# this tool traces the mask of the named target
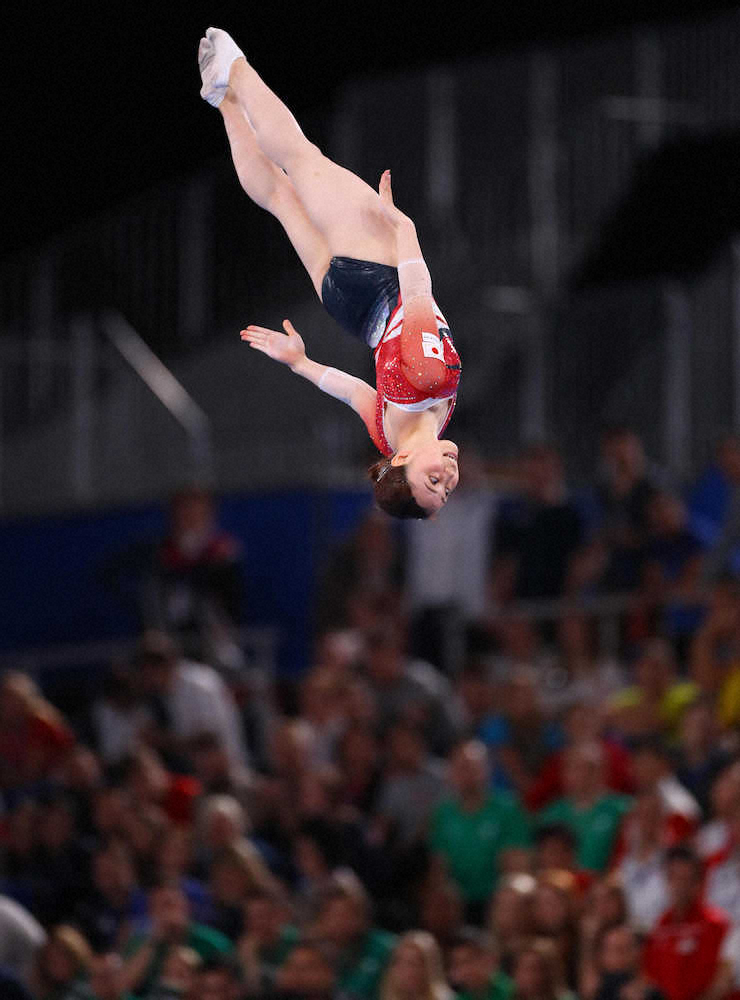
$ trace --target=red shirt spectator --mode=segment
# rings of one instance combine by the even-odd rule
[[[536,811],[563,795],[563,764],[565,751],[559,751],[548,758],[539,774],[532,783],[524,795],[524,802],[529,810]],[[610,790],[630,794],[634,786],[631,776],[629,754],[624,748],[608,740],[600,740],[605,759],[605,783]]]
[[[701,900],[703,877],[702,865],[696,854],[689,848],[677,847],[669,851],[666,860],[666,870],[672,906],[663,916],[646,942],[644,957],[644,969],[646,974],[670,1000],[697,1000],[711,989],[714,995],[724,995],[718,987],[721,980],[726,976],[730,986],[731,974],[723,955],[723,946],[730,927],[730,920],[724,912],[706,904]]]
[[[33,680],[22,672],[12,672],[5,675],[0,688],[0,763],[2,782],[7,788],[34,782],[47,776],[52,769],[61,764],[66,754],[75,745],[75,737],[62,717],[52,705],[44,699]]]

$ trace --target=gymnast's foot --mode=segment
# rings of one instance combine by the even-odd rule
[[[218,107],[224,99],[229,83],[231,67],[235,60],[244,58],[244,54],[227,32],[210,26],[200,41],[198,52],[198,63],[202,80],[201,97],[214,107]]]

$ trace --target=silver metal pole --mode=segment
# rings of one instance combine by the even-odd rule
[[[105,334],[121,355],[156,397],[185,431],[189,439],[193,464],[193,474],[198,482],[204,485],[212,485],[214,481],[214,458],[210,420],[174,375],[154,353],[132,326],[119,313],[106,313],[102,320],[102,327]]]

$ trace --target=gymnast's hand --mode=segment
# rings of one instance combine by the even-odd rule
[[[249,343],[251,347],[265,354],[271,358],[292,368],[306,357],[305,345],[302,339],[288,319],[283,321],[284,334],[279,331],[252,325],[241,331],[241,339]]]
[[[381,177],[379,185],[379,193],[382,212],[388,222],[392,225],[394,229],[398,229],[403,223],[411,223],[411,220],[395,206],[393,199],[390,170],[385,170]]]

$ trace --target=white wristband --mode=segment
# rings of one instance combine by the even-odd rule
[[[360,380],[344,372],[332,367],[327,367],[319,379],[318,386],[321,390],[335,398],[349,404],[352,397],[352,392],[356,385],[360,383]]]

